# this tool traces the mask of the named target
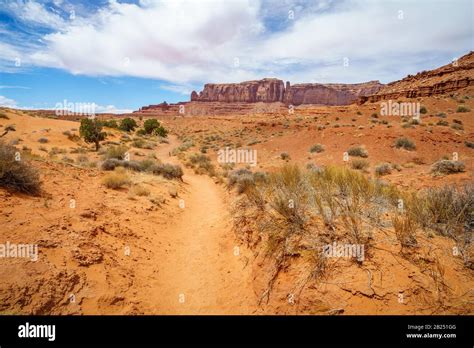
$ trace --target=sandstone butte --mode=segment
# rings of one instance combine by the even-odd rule
[[[386,84],[382,84],[378,81],[372,81],[354,84],[332,83],[328,84],[312,83],[305,83],[292,85],[277,78],[266,78],[259,80],[236,83],[215,84],[211,83],[205,84],[203,90],[199,92],[193,91],[189,102],[182,102],[175,104],[162,103],[142,107],[136,113],[149,113],[167,115],[176,115],[184,105],[187,115],[230,114],[228,113],[241,114],[282,111],[285,106],[292,105],[346,105],[354,103],[376,102],[389,99],[425,97],[453,92],[459,89],[474,85],[474,52],[470,52],[457,60],[434,70],[424,71],[414,75],[409,75],[403,79]]]

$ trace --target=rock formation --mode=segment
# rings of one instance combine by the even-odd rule
[[[366,96],[361,96],[357,102],[361,104],[367,102],[376,102],[382,100],[395,100],[399,98],[409,98],[426,97],[434,95],[450,93],[462,88],[474,85],[474,52],[470,52],[457,60],[449,64],[433,70],[421,72],[415,75],[409,75],[403,79],[398,81],[392,82],[386,85],[376,93]]]
[[[216,102],[245,102],[249,103],[260,102],[275,102],[282,101],[284,94],[284,86],[283,81],[271,78],[267,78],[257,81],[248,81],[240,83],[224,84],[206,84],[203,90],[198,95],[194,90],[191,95],[191,101]]]
[[[299,84],[292,86],[287,81],[285,86],[282,80],[270,78],[260,80],[243,82],[234,84],[206,84],[200,93],[193,91],[191,95],[191,101],[204,102],[239,102],[250,103],[263,102],[267,103],[278,102],[282,102],[293,105],[308,104],[339,105],[347,105],[357,100],[359,96],[364,96],[376,93],[383,85],[376,81],[357,84]]]

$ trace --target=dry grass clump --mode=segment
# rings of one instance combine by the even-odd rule
[[[129,192],[129,194],[131,197],[140,196],[149,196],[150,194],[150,190],[142,185],[137,184],[132,186]]]
[[[320,144],[316,144],[312,146],[309,151],[312,153],[320,153],[324,151],[324,146]]]
[[[453,174],[461,172],[464,172],[465,168],[465,167],[464,163],[460,161],[448,160],[443,159],[434,163],[431,168],[431,173],[436,174]]]
[[[102,180],[102,184],[108,188],[114,189],[118,189],[131,184],[131,181],[125,169],[121,167],[117,167],[112,173],[105,175]]]
[[[128,149],[126,146],[120,145],[118,146],[114,146],[107,148],[106,152],[104,154],[104,159],[115,159],[124,160]]]
[[[367,160],[363,159],[355,159],[351,161],[351,168],[357,170],[364,170],[368,169],[369,165],[369,163]]]
[[[167,179],[177,179],[182,180],[182,177],[184,174],[182,169],[180,165],[164,164],[159,163],[159,164],[152,165],[149,169],[149,171],[156,175],[160,175]]]
[[[392,170],[392,165],[389,163],[381,163],[375,167],[375,173],[377,176],[381,176],[391,174]]]
[[[416,145],[415,145],[414,141],[406,137],[400,137],[402,138],[398,138],[395,142],[395,147],[398,148],[403,148],[406,150],[407,150],[411,151],[416,149]]]
[[[366,158],[368,157],[368,153],[367,150],[360,146],[356,146],[358,147],[352,147],[347,150],[347,152],[349,156]]]
[[[118,168],[124,168],[132,170],[136,172],[147,172],[156,175],[160,175],[168,179],[177,179],[182,180],[182,176],[184,175],[182,168],[178,165],[166,164],[151,159],[147,159],[140,161],[129,161],[112,158],[104,161],[101,166],[102,170],[110,171],[114,170]]]
[[[191,154],[188,158],[187,164],[186,165],[194,169],[195,174],[207,174],[211,176],[215,176],[215,168],[211,161],[211,159],[207,156],[203,154],[202,154],[194,153],[196,154]]]
[[[32,195],[38,195],[40,192],[40,180],[38,172],[21,158],[20,154],[15,147],[0,142],[0,186],[11,190],[26,193]]]
[[[417,245],[416,234],[417,225],[415,219],[410,214],[404,215],[395,214],[392,219],[393,226],[395,231],[395,234],[401,245],[402,249],[408,247],[413,247]]]

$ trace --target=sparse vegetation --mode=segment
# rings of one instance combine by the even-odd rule
[[[369,165],[369,163],[367,160],[363,159],[355,159],[351,161],[351,168],[357,170],[364,170],[368,169]]]
[[[324,146],[320,144],[316,144],[314,145],[310,148],[310,152],[313,153],[320,153],[324,151]]]
[[[436,174],[453,174],[457,173],[462,172],[464,171],[465,167],[464,163],[460,161],[448,160],[444,159],[434,163],[431,168],[431,173]]]
[[[366,158],[368,157],[368,153],[366,149],[360,146],[356,146],[358,147],[352,147],[347,150],[347,152],[349,156]]]
[[[22,159],[21,155],[15,147],[0,142],[0,186],[13,191],[21,192],[32,195],[38,195],[40,192],[40,181],[38,171]]]
[[[381,176],[391,174],[392,169],[392,165],[389,163],[381,163],[375,167],[375,173],[377,176]]]
[[[456,112],[460,113],[469,112],[470,112],[470,108],[464,105],[458,105],[458,108],[457,106]]]
[[[414,141],[406,137],[401,137],[403,138],[398,138],[395,142],[395,147],[398,148],[403,148],[403,149],[411,151],[416,149],[416,145],[415,145]]]
[[[103,177],[102,181],[103,185],[107,187],[107,188],[116,189],[122,188],[123,186],[127,186],[131,184],[131,181],[125,169],[121,167],[118,167],[111,173]]]

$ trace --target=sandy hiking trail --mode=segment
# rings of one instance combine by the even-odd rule
[[[156,254],[144,265],[137,267],[135,277],[135,301],[146,313],[167,314],[251,314],[257,312],[256,296],[252,288],[251,267],[246,261],[245,252],[238,244],[231,228],[231,221],[225,200],[224,189],[214,183],[210,177],[203,175],[196,175],[192,170],[185,168],[183,180],[186,192],[179,197],[184,205],[172,219],[158,228],[151,239],[151,243],[156,243]],[[171,135],[169,144],[163,144],[157,152],[158,158],[169,163],[179,163],[177,158],[169,156],[169,152],[180,143]]]

